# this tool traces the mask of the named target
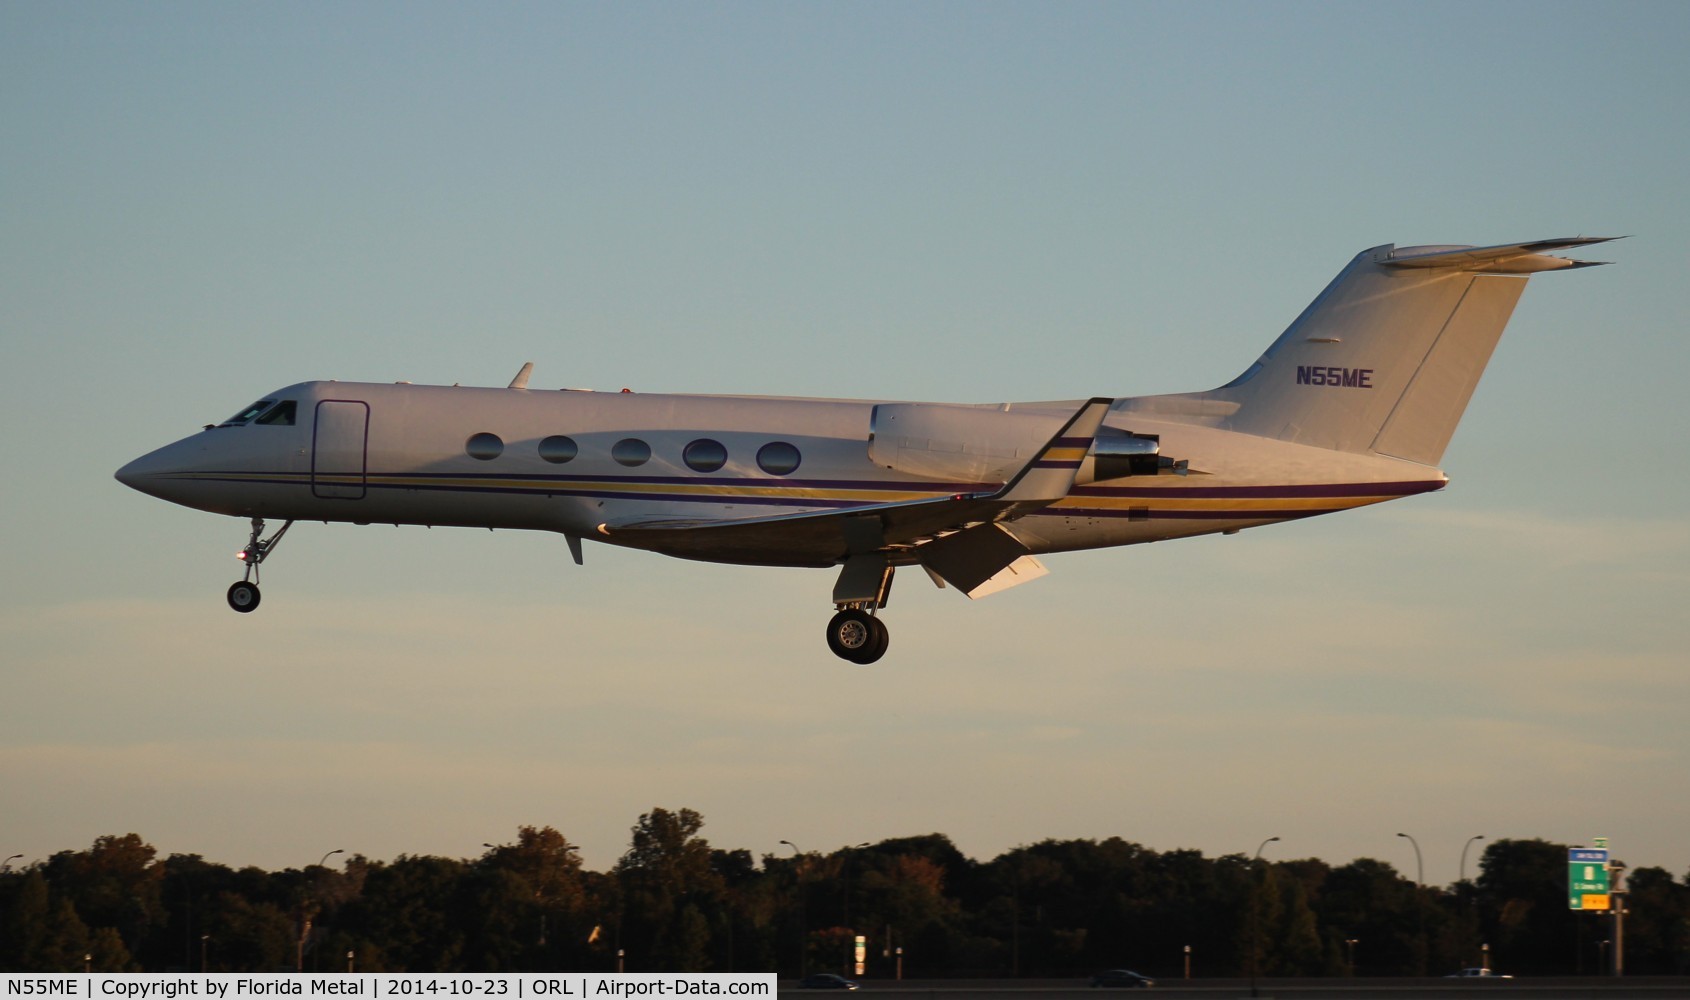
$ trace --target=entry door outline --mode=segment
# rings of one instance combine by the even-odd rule
[[[319,498],[357,500],[365,498],[367,490],[367,448],[369,404],[355,400],[323,400],[318,402],[315,412],[311,479],[313,495]]]

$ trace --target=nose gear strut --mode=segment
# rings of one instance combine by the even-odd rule
[[[227,593],[227,600],[231,608],[237,612],[248,613],[256,609],[261,597],[258,586],[259,576],[259,566],[271,552],[295,521],[290,519],[267,540],[262,537],[265,524],[263,518],[255,517],[251,520],[252,530],[247,546],[236,555],[246,565],[243,580],[231,585]]]

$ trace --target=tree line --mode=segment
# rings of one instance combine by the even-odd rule
[[[1566,846],[1535,839],[1492,840],[1477,862],[1478,878],[1443,887],[1417,885],[1383,861],[1363,858],[1336,867],[1316,859],[1270,861],[1233,854],[1210,858],[1194,850],[1155,851],[1119,838],[1042,841],[981,862],[966,857],[942,834],[898,838],[821,853],[790,846],[770,855],[710,846],[697,811],[657,809],[638,817],[627,850],[608,872],[586,870],[574,845],[552,827],[527,827],[474,859],[403,854],[388,862],[351,854],[341,865],[280,870],[234,869],[188,853],[163,857],[138,835],[109,836],[0,875],[0,971],[408,971],[412,972],[627,971],[850,972],[857,937],[863,937],[867,977],[1067,977],[1124,965],[1155,976],[1179,977],[1189,954],[1193,976],[1400,976],[1440,974],[1484,962],[1515,975],[1599,974],[1609,956],[1613,918],[1568,910]],[[1631,870],[1624,932],[1629,974],[1690,974],[1690,882],[1657,867]]]

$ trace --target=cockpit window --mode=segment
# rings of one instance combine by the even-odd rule
[[[221,426],[225,427],[245,425],[273,405],[275,400],[266,399],[255,402],[233,417],[226,421]]]
[[[278,403],[256,420],[256,424],[265,425],[294,426],[296,417],[296,402],[291,400],[285,400]]]

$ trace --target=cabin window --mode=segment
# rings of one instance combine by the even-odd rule
[[[781,476],[789,475],[799,467],[801,460],[800,451],[793,445],[786,442],[772,442],[763,446],[757,453],[757,463],[762,470],[772,475]]]
[[[540,457],[546,461],[555,464],[567,463],[577,457],[579,451],[577,443],[570,437],[561,435],[547,436],[539,442],[538,449]]]
[[[494,434],[486,432],[473,434],[466,442],[466,453],[471,457],[479,460],[486,461],[497,458],[503,453],[504,443],[500,437]]]
[[[226,421],[221,426],[225,427],[245,425],[274,404],[275,400],[266,399],[255,402],[233,417]]]
[[[296,414],[297,406],[295,401],[286,400],[277,404],[261,416],[255,423],[262,425],[281,426],[293,426],[296,421]]]
[[[618,441],[612,448],[612,458],[619,464],[629,467],[641,466],[651,458],[651,449],[649,445],[641,439],[628,438]]]
[[[710,439],[699,439],[688,444],[683,451],[683,460],[688,467],[697,472],[706,473],[714,472],[722,468],[726,463],[728,455],[727,450],[720,442]]]

